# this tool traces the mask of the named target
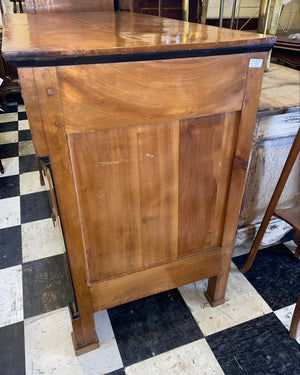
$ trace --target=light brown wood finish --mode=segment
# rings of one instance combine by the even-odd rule
[[[293,339],[295,339],[299,322],[300,320],[300,296],[299,294],[297,301],[292,318],[290,329],[290,337]]]
[[[57,12],[94,11],[114,11],[113,0],[25,0],[25,5],[27,13],[50,13]]]
[[[236,124],[235,117],[230,114],[219,114],[221,115],[208,116],[181,121],[180,132],[179,161],[179,244],[178,256],[188,255],[200,250],[220,246],[220,236],[224,215],[224,197],[229,185],[228,172],[231,168],[235,139],[225,137],[234,134]],[[234,130],[227,133],[225,127],[227,116],[231,119],[230,127]],[[226,151],[230,156],[231,162],[223,164],[223,159],[226,159]],[[227,179],[221,178],[222,173]]]
[[[247,79],[244,96],[242,109],[237,137],[236,146],[234,156],[228,197],[226,210],[222,241],[222,259],[220,263],[220,267],[219,274],[215,277],[209,279],[208,287],[206,296],[212,305],[215,306],[224,302],[225,292],[227,284],[230,265],[232,252],[242,197],[251,145],[251,142],[254,128],[257,108],[259,99],[263,70],[255,68],[248,68]],[[249,55],[249,59],[265,59],[265,53],[253,53]]]
[[[225,293],[234,238],[256,111],[263,68],[248,68],[250,58],[264,59],[266,53],[243,53],[232,55],[157,61],[143,61],[82,65],[82,60],[75,60],[79,56],[167,51],[259,45],[270,42],[270,38],[224,30],[134,14],[121,15],[105,13],[79,13],[52,17],[44,15],[31,15],[16,22],[6,18],[4,54],[9,57],[74,57],[73,66],[39,67],[24,69],[34,76],[62,222],[80,318],[73,321],[75,350],[79,351],[86,347],[92,349],[97,342],[92,312],[204,278],[209,277],[208,298],[212,305],[223,303]],[[33,32],[44,28],[50,29],[43,45]],[[15,38],[16,29],[24,31],[24,44],[20,45]],[[57,28],[64,35],[71,35],[63,41],[56,38]],[[185,35],[179,42],[176,38],[182,31]],[[51,20],[53,30],[48,27]],[[170,44],[164,42],[170,37]]]
[[[276,209],[274,212],[274,216],[275,216],[285,221],[295,228],[294,229],[300,232],[300,207],[299,205],[294,207],[286,209]]]
[[[90,289],[93,303],[94,311],[97,311],[121,304],[140,298],[163,291],[201,279],[208,277],[217,273],[218,271],[220,255],[220,249],[210,249],[209,251],[187,257],[155,267],[145,269],[135,273],[131,273],[115,278],[91,285]]]
[[[87,133],[69,136],[69,146],[78,202],[82,224],[89,274],[89,281],[94,282],[118,274],[131,271],[141,267],[142,263],[141,252],[141,231],[138,162],[136,153],[137,147],[137,137],[134,129],[118,129],[114,130],[106,130],[94,133]]]
[[[48,147],[53,175],[54,180],[58,187],[57,192],[57,197],[60,210],[61,220],[70,264],[77,304],[80,316],[73,328],[73,332],[76,351],[86,346],[93,345],[98,341],[95,329],[91,300],[88,286],[83,248],[83,243],[74,187],[72,178],[72,174],[67,145],[65,141],[66,138],[63,121],[63,115],[60,108],[60,96],[55,67],[34,69],[34,76],[39,98],[39,104],[43,120]],[[30,69],[28,74],[32,74]]]
[[[170,122],[170,123],[139,127],[137,134],[138,147],[139,175],[141,215],[142,247],[142,262],[143,266],[148,266],[158,264],[178,257],[178,180],[179,136],[179,122]]]
[[[176,51],[202,49],[213,49],[268,44],[272,44],[277,38],[253,33],[224,29],[219,29],[215,27],[191,23],[187,24],[181,21],[124,12],[117,13],[107,12],[84,12],[80,13],[24,14],[5,14],[3,18],[4,25],[10,25],[4,29],[2,50],[4,58],[24,57],[31,58],[60,57],[92,56],[169,51]]]
[[[220,113],[237,111],[241,109],[242,105],[248,59],[248,54],[236,55],[184,59],[106,64],[58,67],[59,79],[62,86],[62,102],[64,107],[66,130],[68,134],[77,132],[90,131],[101,129],[154,123]],[[86,119],[83,123],[80,115],[83,107],[86,111]],[[89,95],[92,90],[93,96]]]
[[[37,89],[32,69],[20,68],[18,71],[19,79],[22,89],[22,95],[27,112],[27,116],[30,123],[32,139],[33,141],[36,154],[39,157],[47,156],[49,154],[46,142],[42,119],[38,100]]]

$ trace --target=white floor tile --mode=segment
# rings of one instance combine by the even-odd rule
[[[123,367],[117,345],[112,335],[112,331],[106,327],[110,324],[106,311],[97,314],[96,319],[97,331],[101,346],[97,349],[77,357],[75,356],[72,343],[71,336],[72,327],[68,308],[64,308],[49,313],[25,320],[25,347],[26,373],[32,375],[42,374],[53,375],[98,375],[108,373]],[[101,331],[105,332],[101,337]]]
[[[0,123],[16,121],[18,121],[18,113],[16,112],[12,113],[6,113],[0,114]]]
[[[244,275],[240,273],[236,266],[232,263],[231,269],[229,277],[226,296],[225,303],[216,307],[211,307],[204,296],[204,292],[207,288],[207,279],[180,287],[179,290],[204,335],[206,336],[234,326],[255,318],[259,317],[272,311],[268,305],[249,282]]]
[[[0,206],[0,229],[6,228],[8,227],[20,225],[21,221],[20,216],[20,196],[16,196],[18,197],[7,198],[5,199],[1,199]]]
[[[0,174],[0,178],[19,174],[19,158],[17,157],[11,157],[13,158],[8,158],[2,159],[2,163],[4,168],[4,174]]]
[[[18,131],[11,131],[7,132],[1,132],[0,135],[0,145],[13,143],[17,143],[18,141]]]
[[[21,265],[20,265],[0,270],[0,327],[16,323],[23,320],[23,299],[22,276],[22,269]]]
[[[275,313],[278,318],[289,331],[291,323],[291,322],[293,314],[295,307],[296,303],[292,305],[288,306],[276,311],[275,312]],[[296,340],[300,345],[300,324],[298,324],[298,327],[296,335]]]
[[[20,142],[19,143],[19,156],[22,156],[35,154],[34,146],[32,141],[22,141]]]
[[[40,176],[39,171],[34,171],[32,172],[24,173],[20,175],[20,193],[21,195],[33,193],[47,190],[47,185],[43,185],[43,187],[40,183]]]
[[[18,123],[18,130],[26,130],[30,129],[28,120],[26,119],[24,120],[19,120]]]
[[[204,375],[225,375],[205,339],[202,339],[186,345],[167,352],[149,359],[130,366],[125,369],[126,375],[197,375],[195,374]]]
[[[250,252],[254,240],[250,241],[247,241],[244,243],[240,245],[235,246],[233,250],[233,254],[232,256],[234,257],[242,255],[247,254]],[[266,245],[260,244],[259,249],[259,250],[271,246],[271,245]],[[282,242],[278,241],[274,243],[273,242],[272,246],[274,246],[281,243]]]
[[[18,112],[25,112],[26,110],[25,109],[25,105],[23,104],[19,104],[18,107]]]
[[[292,240],[290,241],[288,241],[283,244],[292,252],[295,253],[297,247],[296,243]]]
[[[23,263],[52,256],[64,253],[64,245],[62,237],[58,225],[54,226],[51,218],[43,220],[22,224],[21,228],[22,236],[22,249]]]

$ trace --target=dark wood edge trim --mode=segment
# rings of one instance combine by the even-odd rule
[[[129,54],[106,55],[88,56],[64,57],[50,57],[38,58],[32,57],[10,58],[5,58],[6,61],[17,67],[35,67],[58,66],[74,65],[95,64],[109,63],[128,62],[174,59],[212,56],[236,54],[251,52],[266,52],[272,49],[273,44],[265,44],[267,45],[234,47],[229,48],[207,49],[186,50],[178,51],[157,52]]]

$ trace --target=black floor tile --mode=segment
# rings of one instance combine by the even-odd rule
[[[295,258],[291,252],[282,244],[259,250],[251,268],[245,274],[246,277],[273,310],[276,310],[292,304],[296,302],[300,289],[300,266],[299,259]],[[233,258],[233,262],[240,268],[246,260],[248,254]]]
[[[115,371],[105,374],[107,375],[126,375],[125,370],[122,368],[123,369],[119,369]]]
[[[16,103],[12,105],[8,104],[6,107],[2,108],[4,107],[1,108],[4,110],[4,113],[14,113],[18,111],[17,103]]]
[[[23,285],[24,307],[24,317],[25,319],[33,316],[51,311],[68,305],[69,303],[74,301],[72,289],[67,280],[64,256],[63,254],[30,262],[23,264]]]
[[[2,199],[20,195],[19,176],[20,175],[12,175],[14,176],[1,177],[0,180],[0,199]]]
[[[19,151],[18,147],[18,143],[12,143],[8,144],[0,145],[0,158],[7,158],[14,157],[18,156]]]
[[[51,210],[47,190],[42,192],[34,193],[33,194],[21,195],[20,199],[21,205],[21,223],[25,223],[33,221],[45,219],[51,217]]]
[[[283,242],[283,243],[288,241],[293,240],[294,235],[296,231],[293,229],[287,233],[282,237],[280,241]]]
[[[38,170],[37,158],[36,157],[33,153],[32,155],[28,155],[22,156],[19,157],[19,172],[20,174],[34,171]]]
[[[22,251],[21,230],[21,226],[16,226],[14,227],[5,228],[0,230],[0,269],[14,266],[22,263]]]
[[[207,337],[206,339],[213,352],[226,375],[242,375],[246,374],[253,375],[267,375],[271,374],[298,375],[300,367],[300,347],[296,341],[289,338],[289,332],[282,324],[273,313],[261,317],[247,322]]]
[[[0,373],[4,375],[25,375],[25,361],[24,338],[24,325],[23,321],[18,323],[0,328]]]
[[[158,294],[132,302],[110,309],[108,311],[121,356],[124,366],[127,366],[159,354],[202,338],[203,335],[182,298],[177,289]]]
[[[18,132],[19,142],[23,141],[27,141],[32,139],[31,136],[30,130],[28,129],[26,130],[21,130]]]
[[[0,133],[2,132],[17,131],[18,129],[18,121],[14,121],[10,122],[0,123]],[[0,117],[1,119],[1,114]]]
[[[24,104],[23,97],[22,99],[21,93],[8,93],[6,96],[8,104],[15,103],[15,102],[19,104]]]
[[[26,112],[18,112],[18,120],[23,120],[27,119],[27,115]]]

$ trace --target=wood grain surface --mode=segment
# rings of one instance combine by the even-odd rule
[[[95,11],[113,11],[114,7],[113,4],[113,0],[97,0],[99,1],[91,0],[25,0],[26,13],[45,13],[60,12]]]
[[[229,113],[179,121],[134,127],[108,129],[85,133],[67,135],[84,240],[90,282],[95,282],[193,254],[219,246],[222,233],[228,188],[237,128],[236,113]]]
[[[224,218],[226,195],[229,184],[229,177],[235,145],[234,135],[236,131],[235,113],[231,114],[223,114],[185,120],[181,122],[180,133],[179,162],[179,241],[178,257],[205,249],[220,246],[220,237],[223,229],[222,225]]]
[[[61,222],[62,224],[72,276],[77,305],[80,315],[80,320],[77,320],[73,327],[74,339],[77,349],[91,344],[98,343],[97,335],[95,329],[91,300],[88,286],[83,241],[74,187],[65,131],[63,124],[63,115],[60,102],[60,94],[55,67],[50,68],[39,68],[34,70],[34,79],[37,89],[40,107],[49,153],[54,182],[57,188],[56,194],[60,211]]]
[[[222,257],[221,266],[218,276],[209,279],[208,287],[206,295],[213,306],[217,305],[224,302],[224,298],[227,284],[235,235],[237,226],[247,169],[252,139],[256,116],[256,112],[258,105],[261,85],[263,74],[263,69],[253,68],[248,68],[247,75],[247,79],[243,101],[242,112],[241,112],[234,154],[233,162],[226,208],[225,217],[222,240]],[[249,59],[262,59],[264,64],[266,53],[251,53]]]
[[[100,129],[141,125],[208,115],[212,114],[237,111],[241,109],[248,61],[248,54],[172,60],[87,65],[58,67],[58,74],[62,91],[62,102],[64,110],[66,130],[68,134],[79,132],[94,131]],[[83,108],[85,112],[85,119],[83,122],[81,115]]]
[[[79,12],[73,13],[68,12],[64,13],[34,14],[4,14],[3,19],[4,29],[3,34],[2,53],[5,58],[18,58],[23,57],[32,58],[94,56],[105,55],[146,53],[204,49],[213,49],[263,45],[274,43],[277,38],[249,32],[232,30],[193,23],[189,23],[171,19],[126,12]]]
[[[217,248],[175,261],[149,268],[144,269],[134,273],[130,273],[117,278],[107,280],[91,285],[90,290],[94,311],[100,310],[115,306],[140,298],[176,287],[211,276],[217,273],[220,266],[220,249]]]
[[[37,87],[36,87],[32,68],[19,68],[18,71],[19,78],[22,90],[22,95],[26,108],[28,120],[30,125],[30,129],[35,151],[37,157],[41,157],[46,156],[49,154],[46,141],[40,109],[37,91]]]

